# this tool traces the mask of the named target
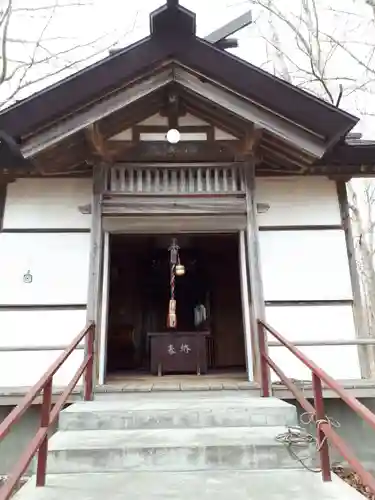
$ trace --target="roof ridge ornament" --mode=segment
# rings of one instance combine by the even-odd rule
[[[179,40],[195,36],[196,32],[196,17],[195,13],[183,7],[179,4],[179,0],[167,0],[167,3],[150,14],[150,28],[151,36],[172,40],[174,45],[178,44]]]

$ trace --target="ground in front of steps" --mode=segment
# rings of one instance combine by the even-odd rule
[[[46,487],[35,488],[35,478],[31,479],[15,496],[13,500],[102,500],[106,498],[113,500],[133,499],[142,500],[195,500],[199,498],[206,500],[272,500],[363,500],[364,497],[333,474],[333,482],[323,483],[320,475],[302,470],[272,470],[270,471],[213,471],[171,472],[138,472],[55,475],[48,475]]]

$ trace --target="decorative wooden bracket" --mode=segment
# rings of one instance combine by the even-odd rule
[[[270,208],[270,204],[266,203],[256,203],[256,206],[257,214],[262,214],[268,212],[268,211]]]
[[[92,210],[91,203],[90,204],[82,205],[78,206],[78,209],[81,214],[87,215],[91,214]]]
[[[236,153],[236,157],[241,161],[251,158],[257,163],[261,160],[259,152],[261,142],[263,134],[263,129],[254,124],[246,133],[245,137],[239,142]]]
[[[249,155],[253,157],[257,155],[259,149],[263,134],[263,129],[255,125],[251,129],[246,135],[243,142],[243,154],[247,156]]]
[[[97,123],[93,123],[88,126],[85,130],[85,135],[88,142],[94,154],[99,156],[103,160],[109,163],[113,162],[112,161],[112,157],[109,151],[106,141],[103,136]]]

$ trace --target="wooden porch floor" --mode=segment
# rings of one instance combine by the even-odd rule
[[[102,392],[112,391],[119,392],[140,392],[161,391],[216,390],[260,389],[257,384],[248,381],[246,372],[218,372],[205,375],[167,375],[159,377],[148,374],[129,374],[119,373],[108,376],[104,385],[97,387],[96,392]]]

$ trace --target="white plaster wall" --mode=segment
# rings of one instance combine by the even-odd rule
[[[2,310],[0,314],[0,347],[8,347],[35,346],[35,351],[21,352],[0,352],[0,387],[17,387],[30,386],[36,383],[45,372],[63,351],[40,351],[37,347],[46,346],[68,346],[84,327],[86,322],[86,310],[42,310],[18,311]],[[67,385],[83,360],[84,350],[76,350],[58,371],[54,377],[54,385],[59,386]]]
[[[290,177],[286,178],[256,178],[256,201],[259,203],[266,203],[270,205],[270,209],[266,213],[257,215],[259,226],[287,226],[310,225],[339,225],[341,221],[339,206],[335,182],[323,177]]]
[[[54,229],[67,228],[90,228],[90,215],[84,215],[79,212],[78,206],[91,203],[92,179],[55,179],[20,179],[8,185],[3,224],[4,229],[24,228],[50,228]]]
[[[333,340],[338,339],[342,340],[355,339],[356,336],[352,309],[351,305],[325,305],[323,306],[270,306],[266,308],[266,320],[271,325],[283,336],[293,342],[305,340]],[[337,379],[357,379],[361,378],[357,346],[331,346],[319,347],[299,347],[299,349],[315,362],[330,375]],[[311,380],[311,372],[293,355],[283,347],[270,347],[269,352],[270,356],[284,372],[288,376],[296,379]],[[273,337],[269,335],[269,341],[276,341]],[[273,374],[273,380],[278,380],[277,376]]]
[[[344,231],[340,230],[306,230],[302,231],[260,231],[260,257],[265,301],[320,300],[341,300],[352,299],[351,283]]]
[[[210,125],[210,123],[204,120],[189,113],[187,113],[183,116],[179,117],[179,126],[205,126]]]
[[[86,310],[0,310],[0,347],[6,347],[13,346],[17,347],[26,346],[67,346],[78,334],[84,327],[86,323]],[[0,378],[2,371],[0,368]]]
[[[90,228],[90,216],[80,214],[78,207],[91,202],[92,179],[20,179],[8,186],[4,217],[4,229],[45,229],[43,233],[18,232],[14,233],[0,232],[0,306],[47,305],[83,305],[87,302],[90,246],[90,232],[68,232],[72,230]],[[30,309],[0,309],[0,346],[35,346],[35,351],[0,352],[0,387],[30,386],[35,384],[62,352],[37,350],[44,345],[67,346],[86,325],[86,311],[81,309],[72,310]],[[84,350],[76,350],[54,376],[54,385],[67,386],[83,359]],[[29,271],[32,276],[32,282],[28,284],[23,282],[23,275]],[[47,232],[56,228],[68,231],[63,233]]]
[[[58,358],[62,351],[46,351],[24,352],[0,352],[0,390],[4,387],[31,387],[40,379],[56,359]],[[59,387],[65,387],[70,382],[82,361],[84,357],[84,350],[75,350],[56,373],[53,379],[53,385]],[[79,381],[77,385],[81,385],[82,381]]]
[[[137,124],[137,125],[146,126],[167,126],[168,124],[168,118],[167,116],[163,116],[159,113],[153,115],[138,123]]]
[[[37,234],[23,233],[19,234],[3,233],[0,236],[0,275],[1,279],[0,296],[0,305],[45,304],[85,304],[87,300],[89,260],[90,233],[41,233]],[[33,282],[28,284],[23,282],[23,275],[29,271],[33,275]]]

